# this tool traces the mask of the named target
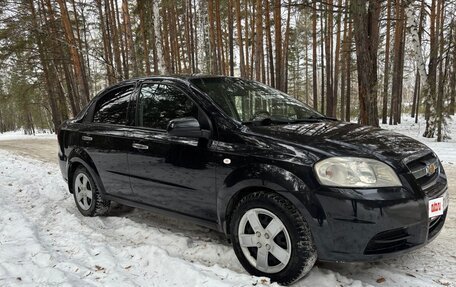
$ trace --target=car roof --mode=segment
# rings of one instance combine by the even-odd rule
[[[229,76],[221,75],[213,75],[193,74],[188,75],[157,75],[133,78],[121,81],[111,85],[101,90],[93,97],[92,102],[99,99],[102,95],[109,91],[122,86],[127,85],[132,85],[139,81],[156,80],[165,80],[183,83],[188,85],[192,79],[203,79],[226,78],[240,78],[238,77]]]
[[[137,81],[156,80],[167,80],[184,82],[188,83],[190,80],[195,79],[203,79],[224,78],[237,78],[237,77],[221,75],[214,75],[194,74],[191,74],[187,75],[157,75],[141,77],[132,78],[130,79],[124,80],[113,85],[114,86],[116,86],[126,84]]]
[[[193,74],[188,75],[159,75],[140,77],[133,78],[121,81],[111,85],[100,91],[93,97],[87,106],[87,108],[82,110],[75,118],[76,119],[85,117],[89,109],[93,105],[108,92],[112,90],[120,87],[126,85],[133,85],[139,81],[156,80],[165,80],[179,82],[186,84],[190,84],[190,80],[195,79],[203,79],[226,78],[240,78],[238,77],[229,76],[221,75],[213,75]]]

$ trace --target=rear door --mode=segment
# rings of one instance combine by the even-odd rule
[[[136,200],[152,206],[211,221],[216,221],[215,167],[210,149],[211,141],[206,139],[202,139],[170,136],[166,130],[169,121],[176,118],[191,117],[197,118],[201,126],[207,129],[208,119],[203,112],[184,90],[170,83],[156,82],[147,82],[142,84],[138,97],[136,113],[136,126],[131,135],[131,148],[128,158],[133,192]]]
[[[129,117],[129,109],[134,108],[131,99],[135,89],[135,84],[128,84],[113,89],[109,91],[97,101],[93,114],[93,121],[85,125],[80,131],[80,138],[81,146],[86,150],[93,162],[99,174],[105,190],[109,194],[124,197],[131,195],[131,191],[127,158],[127,153],[130,149],[129,132],[130,134]]]

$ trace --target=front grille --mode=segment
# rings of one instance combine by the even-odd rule
[[[398,229],[390,230],[379,233],[372,238],[365,249],[364,254],[378,254],[389,253],[398,251],[406,249],[413,246],[408,240],[410,236],[406,228],[400,228]]]
[[[434,153],[429,153],[425,155],[411,161],[406,164],[408,168],[413,176],[416,183],[422,191],[423,191],[429,196],[433,186],[435,185],[440,174],[441,167],[438,159]]]

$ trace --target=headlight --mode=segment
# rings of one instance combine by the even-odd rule
[[[333,157],[317,162],[314,167],[317,178],[322,185],[338,187],[385,187],[402,186],[402,185],[397,175],[391,167],[384,163],[373,159],[352,157]]]

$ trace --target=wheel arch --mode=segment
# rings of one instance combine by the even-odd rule
[[[99,189],[101,194],[105,194],[103,185],[97,169],[93,161],[86,151],[80,148],[77,148],[72,151],[69,157],[68,164],[68,185],[70,193],[73,193],[73,183],[72,185],[74,172],[79,166],[82,166],[89,172],[96,184]]]
[[[225,180],[222,190],[219,192],[217,200],[220,229],[227,235],[229,235],[229,229],[232,213],[236,205],[243,197],[252,192],[261,191],[278,194],[293,204],[302,214],[308,221],[312,217],[306,206],[312,201],[311,196],[303,197],[306,202],[302,202],[302,199],[298,199],[295,194],[298,193],[310,193],[308,186],[296,175],[282,168],[275,166],[262,164],[247,166],[232,172]]]

